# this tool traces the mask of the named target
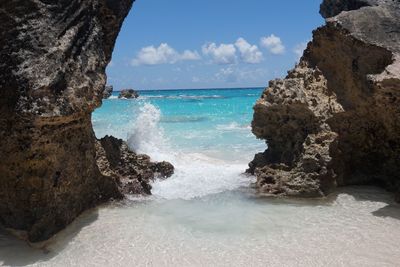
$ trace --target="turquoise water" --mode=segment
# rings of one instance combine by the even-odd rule
[[[127,140],[130,147],[136,152],[150,155],[153,160],[158,161],[167,160],[175,166],[175,173],[171,178],[164,181],[156,181],[153,185],[153,191],[154,196],[166,199],[190,199],[237,189],[249,186],[253,178],[243,175],[248,163],[253,159],[255,153],[266,150],[265,141],[257,140],[251,132],[252,108],[262,92],[261,87],[252,89],[227,89],[148,91],[141,91],[139,99],[117,99],[117,92],[109,99],[104,101],[103,106],[93,114],[93,123],[96,135],[100,138],[108,134]]]
[[[175,90],[141,91],[139,100],[121,100],[117,99],[118,92],[114,92],[113,97],[103,102],[103,106],[93,114],[93,123],[97,137],[101,137],[107,134],[111,134],[126,140],[133,133],[134,129],[159,136],[158,131],[163,131],[163,137],[173,151],[196,152],[221,159],[239,161],[250,161],[255,152],[263,151],[265,147],[264,142],[257,140],[251,132],[250,125],[253,111],[252,107],[263,91],[262,87],[253,89]],[[144,112],[149,112],[148,116],[142,119],[157,120],[151,125],[137,121],[137,116],[145,116]],[[142,110],[145,104],[153,105],[155,109]],[[138,129],[136,123],[143,123],[142,129]],[[142,138],[137,142],[143,142],[143,138],[147,140],[147,136],[139,136]]]

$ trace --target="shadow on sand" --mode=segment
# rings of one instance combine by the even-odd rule
[[[41,243],[33,244],[29,244],[26,242],[15,237],[5,230],[0,228],[0,265],[9,266],[25,266],[47,261],[58,255],[74,238],[84,228],[95,222],[98,218],[98,209],[94,209],[85,212],[76,220],[64,230],[60,232],[49,240]]]
[[[254,198],[256,202],[263,202],[267,199],[271,204],[281,205],[283,204],[297,206],[329,206],[336,202],[339,195],[342,194],[346,194],[352,196],[357,201],[367,201],[380,202],[386,204],[384,207],[372,212],[372,215],[379,217],[388,217],[400,220],[400,203],[395,202],[393,194],[379,187],[373,186],[345,186],[338,189],[325,198],[300,198],[284,197],[262,196],[256,196],[256,194],[253,190],[250,194],[254,195],[249,198]]]
[[[380,202],[386,204],[385,206],[377,210],[372,212],[372,215],[385,218],[388,217],[395,219],[400,220],[400,203],[395,202],[394,194],[390,193],[382,188],[371,186],[351,186],[349,187],[345,187],[339,190],[336,194],[336,196],[341,193],[345,193],[353,196],[356,200],[361,201],[369,201]]]

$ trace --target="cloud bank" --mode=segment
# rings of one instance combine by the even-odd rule
[[[219,65],[230,65],[239,63],[254,64],[260,64],[264,59],[264,57],[258,46],[250,43],[244,38],[240,37],[233,43],[224,44],[224,43],[219,44],[212,42],[204,44],[201,49],[202,53],[205,57],[210,59],[212,63]],[[135,66],[148,65],[148,66],[166,64],[174,64],[178,62],[202,60],[202,58],[196,50],[184,50],[181,54],[172,47],[166,43],[162,43],[157,47],[153,45],[142,48],[137,54],[135,58],[131,61],[131,65]],[[285,47],[279,37],[272,34],[271,35],[260,39],[260,45],[265,48],[271,53],[276,55],[285,54]],[[298,54],[301,47],[297,47],[293,51]]]
[[[214,63],[222,65],[227,64],[234,64],[236,61],[236,49],[234,45],[232,44],[222,44],[218,45],[215,43],[210,43],[203,45],[202,50],[203,54],[211,57]]]
[[[158,47],[152,46],[148,46],[141,49],[131,63],[133,66],[148,65],[173,64],[174,64],[180,61],[189,61],[200,60],[201,58],[197,51],[186,50],[182,53],[179,53],[173,48],[166,43],[161,43]]]

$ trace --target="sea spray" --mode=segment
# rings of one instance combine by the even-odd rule
[[[175,173],[171,178],[154,182],[152,191],[153,195],[163,198],[170,199],[190,199],[223,192],[236,189],[242,186],[247,186],[250,182],[251,178],[241,175],[246,168],[246,164],[237,164],[209,157],[201,153],[184,153],[180,151],[174,151],[170,145],[164,135],[164,131],[160,125],[160,121],[162,114],[158,108],[149,103],[145,103],[138,110],[137,116],[133,123],[133,127],[128,137],[128,143],[131,148],[138,153],[143,153],[147,154],[157,161],[166,160],[172,163],[175,167]]]
[[[107,135],[112,135],[125,140],[133,134],[138,136],[140,129],[133,129],[138,127],[137,123],[141,108],[148,102],[161,111],[158,127],[164,130],[163,135],[171,149],[165,150],[170,153],[174,151],[178,151],[186,154],[195,152],[230,162],[246,164],[252,160],[255,153],[265,151],[265,145],[263,141],[257,140],[251,132],[250,125],[253,113],[252,108],[262,89],[251,89],[237,90],[201,90],[143,91],[138,99],[130,100],[108,99],[104,100],[102,107],[93,114],[93,123],[97,138]],[[138,146],[141,141],[137,140],[132,147],[141,150]],[[147,133],[153,133],[148,138],[155,138],[153,130],[148,130]],[[147,149],[142,149],[142,153],[156,148],[147,147]],[[156,142],[157,148],[162,145]],[[254,93],[253,97],[246,96]]]
[[[138,114],[131,124],[133,125],[131,130],[128,134],[128,143],[131,149],[136,152],[150,155],[154,160],[165,160],[158,157],[164,154],[162,148],[166,149],[167,142],[164,136],[164,131],[159,125],[160,120],[161,116],[161,112],[158,108],[153,105],[149,103],[144,103],[143,106],[139,107],[137,112]]]

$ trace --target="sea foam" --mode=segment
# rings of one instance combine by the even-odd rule
[[[138,153],[142,153],[150,155],[153,159],[158,161],[165,160],[171,162],[175,167],[175,173],[171,178],[154,182],[152,191],[153,195],[163,198],[170,199],[189,199],[236,189],[249,184],[252,179],[241,174],[246,168],[246,164],[235,164],[207,156],[201,153],[185,153],[173,150],[167,139],[164,135],[164,131],[160,124],[162,115],[160,110],[150,103],[146,103],[143,107],[139,108],[139,113],[134,121],[132,130],[128,137],[128,143],[131,148]]]

